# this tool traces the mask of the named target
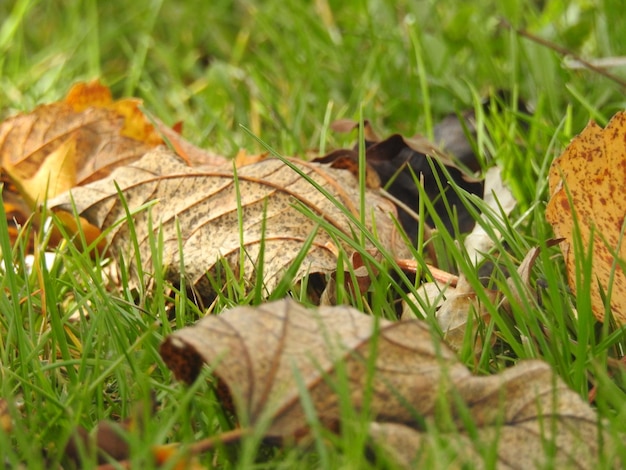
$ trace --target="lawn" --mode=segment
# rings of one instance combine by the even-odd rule
[[[199,146],[231,158],[241,149],[253,154],[272,149],[281,155],[307,158],[353,144],[357,135],[332,132],[330,123],[339,119],[368,119],[381,137],[396,133],[433,137],[434,127],[447,115],[476,109],[478,128],[473,147],[484,170],[497,164],[517,201],[488,260],[496,265],[488,287],[512,297],[507,275],[520,282],[515,270],[531,248],[541,248],[530,277],[537,296],[512,303],[506,316],[496,304],[486,307],[493,321],[485,329],[493,338],[477,357],[470,344],[460,349],[459,358],[475,374],[494,374],[523,359],[545,359],[572,390],[591,402],[613,437],[624,433],[626,386],[622,357],[626,341],[622,328],[594,321],[589,296],[571,294],[560,249],[547,242],[554,236],[545,216],[550,164],[591,119],[604,126],[616,112],[626,108],[623,83],[577,64],[576,60],[626,56],[624,7],[617,0],[535,1],[313,1],[112,1],[11,0],[0,3],[0,118],[5,118],[63,98],[73,83],[99,78],[118,97],[142,98],[144,109],[170,126],[182,121],[184,138]],[[0,219],[0,246],[4,264],[0,284],[0,398],[7,400],[11,426],[0,420],[0,455],[7,468],[56,468],[65,463],[63,450],[78,425],[90,431],[102,420],[118,421],[139,413],[142,432],[128,432],[132,468],[153,467],[152,445],[180,442],[185,445],[232,430],[231,416],[224,412],[206,379],[187,386],[177,382],[158,352],[165,336],[205,315],[183,289],[168,284],[156,267],[151,288],[132,289],[124,269],[112,280],[110,265],[69,243],[59,244],[52,264],[44,264],[48,239],[41,233],[28,245],[29,225],[12,247],[4,215]],[[364,468],[394,464],[371,460],[360,416],[347,415],[340,437],[318,429],[312,447],[276,449],[262,444],[262,425],[233,448],[218,448],[199,457],[203,466],[225,468]],[[389,291],[403,282],[391,275],[377,279],[366,298],[343,298],[363,311],[389,316]],[[432,242],[446,260],[444,268],[463,274],[479,290],[478,273],[468,265],[460,245],[442,235]],[[226,274],[224,291],[211,307],[214,315],[231,306],[259,303],[262,294],[238,289],[237,276]],[[431,437],[444,457],[433,454],[431,464],[446,469],[445,444],[435,430]],[[151,254],[153,266],[160,267],[159,240],[154,241]],[[589,281],[591,264],[580,262],[580,275]],[[298,294],[283,285],[271,298]],[[605,69],[624,81],[624,66]],[[483,112],[483,99],[497,105],[498,111]],[[34,267],[27,268],[28,255],[34,254]],[[435,324],[433,312],[427,312],[426,321]],[[84,468],[96,468],[94,455]],[[617,451],[626,463],[625,448]]]

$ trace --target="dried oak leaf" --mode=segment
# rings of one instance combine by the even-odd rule
[[[392,322],[363,314],[349,307],[324,307],[311,311],[289,299],[255,307],[239,307],[217,316],[207,316],[194,325],[175,332],[166,338],[161,347],[161,355],[176,377],[189,383],[196,379],[203,364],[209,365],[220,386],[218,390],[227,403],[231,400],[242,422],[255,423],[270,419],[265,436],[269,442],[283,443],[309,435],[309,426],[300,396],[304,387],[322,425],[337,432],[341,413],[341,401],[336,388],[338,383],[348,388],[349,401],[359,412],[369,403],[369,412],[373,422],[372,438],[397,453],[397,461],[419,459],[421,448],[395,446],[396,433],[375,428],[391,423],[405,427],[419,438],[430,425],[452,437],[460,435],[480,453],[480,444],[491,450],[497,445],[497,466],[504,468],[540,468],[549,461],[558,467],[595,468],[600,438],[596,413],[554,374],[546,363],[535,361],[523,362],[494,376],[473,376],[448,348],[434,337],[426,323],[420,321]],[[477,463],[470,454],[468,464]],[[473,424],[467,428],[468,417]]]
[[[162,147],[148,153],[140,160],[128,166],[119,168],[109,177],[71,191],[71,196],[80,215],[99,228],[112,228],[108,238],[114,257],[122,256],[136,274],[134,246],[127,223],[115,225],[127,216],[115,185],[125,199],[131,213],[150,201],[157,201],[153,211],[141,210],[134,217],[134,238],[139,248],[143,272],[152,273],[151,242],[161,228],[163,237],[163,262],[168,267],[167,278],[177,284],[181,277],[180,265],[182,256],[187,285],[194,285],[201,298],[209,300],[215,291],[205,273],[214,269],[221,258],[226,259],[235,273],[243,271],[248,287],[257,281],[256,271],[262,263],[264,288],[271,292],[302,250],[307,252],[295,276],[294,283],[306,274],[333,272],[336,268],[335,239],[318,224],[322,219],[350,239],[358,230],[340,209],[309,182],[281,160],[267,159],[243,167],[234,174],[232,169],[207,172],[188,167],[174,154]],[[294,165],[328,191],[347,210],[358,218],[359,188],[357,181],[350,173],[319,164],[293,161]],[[408,258],[407,248],[393,222],[395,206],[375,191],[367,191],[365,195],[367,211],[366,226],[375,230],[380,243],[400,256]],[[51,209],[71,209],[70,193],[49,202]],[[244,266],[240,266],[241,249],[245,251]],[[344,246],[348,255],[354,250]],[[306,241],[313,236],[309,248]],[[320,218],[316,222],[310,214]]]
[[[573,249],[577,235],[587,257],[587,252],[592,245],[592,279],[590,283],[591,304],[593,313],[600,322],[604,320],[606,308],[605,297],[610,293],[610,310],[614,319],[621,324],[626,323],[626,277],[624,270],[626,259],[626,243],[623,239],[625,216],[623,202],[626,198],[626,113],[622,112],[615,115],[604,130],[593,121],[574,139],[563,153],[552,164],[549,175],[549,182],[551,198],[547,206],[546,217],[553,227],[556,237],[565,239],[561,245],[565,258],[569,285],[574,293],[578,293],[576,272],[580,264]]]

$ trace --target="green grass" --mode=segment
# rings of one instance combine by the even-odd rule
[[[443,233],[432,242],[451,268],[463,271],[491,315],[492,324],[481,332],[497,339],[477,358],[464,348],[460,358],[476,373],[493,373],[523,358],[543,358],[585,399],[592,385],[598,387],[594,404],[614,435],[624,431],[625,374],[616,364],[626,345],[623,331],[593,322],[589,297],[571,298],[559,249],[546,245],[553,234],[544,217],[549,164],[592,117],[602,124],[625,105],[623,88],[591,71],[568,69],[559,55],[499,25],[501,18],[587,58],[626,55],[623,33],[626,26],[618,0],[536,1],[416,2],[267,0],[263,1],[35,1],[21,0],[0,2],[0,118],[62,98],[75,81],[101,78],[118,97],[133,95],[144,99],[144,108],[170,125],[183,120],[186,139],[230,157],[241,147],[256,153],[270,147],[281,155],[304,155],[307,151],[353,145],[355,137],[331,133],[329,123],[338,118],[368,118],[380,133],[427,134],[445,114],[478,107],[481,98],[503,88],[533,105],[533,116],[521,116],[513,99],[496,115],[478,115],[481,126],[475,144],[481,159],[494,158],[520,203],[507,221],[487,220],[504,235],[488,259],[497,264],[491,286],[512,297],[505,273],[513,274],[530,247],[542,248],[531,277],[538,296],[524,298],[506,313],[486,297],[462,249]],[[201,315],[183,285],[172,291],[163,277],[158,239],[153,241],[153,290],[131,290],[125,270],[121,269],[121,286],[112,285],[103,268],[108,262],[65,242],[51,267],[43,263],[47,234],[38,234],[35,267],[26,270],[28,226],[20,243],[10,247],[4,215],[0,213],[0,243],[6,268],[0,278],[0,398],[8,399],[15,426],[9,434],[0,432],[0,454],[9,467],[53,468],[61,461],[61,450],[78,424],[90,430],[101,420],[127,417],[154,393],[160,405],[143,434],[130,435],[134,468],[150,468],[149,445],[170,442],[190,443],[229,429],[229,417],[224,415],[204,379],[189,388],[176,383],[157,353],[159,344],[171,330],[193,322]],[[246,438],[237,452],[224,449],[204,456],[202,462],[228,468],[365,467],[363,417],[344,403],[345,432],[339,438],[313,425],[315,440],[310,451],[260,449],[259,433]],[[212,310],[217,313],[232,305],[258,303],[264,296],[283,297],[292,287],[288,278],[271,294],[258,283],[251,291],[225,266],[215,284],[223,286]],[[399,276],[379,276],[369,298],[355,298],[339,287],[336,296],[365,311],[392,317],[391,293],[402,297],[412,281]],[[580,282],[591,283],[589,260],[579,265]],[[433,441],[445,455],[445,440],[433,430]],[[394,268],[389,258],[381,263],[368,257],[370,266]],[[351,243],[362,247],[361,233]]]

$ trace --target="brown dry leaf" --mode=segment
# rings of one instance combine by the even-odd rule
[[[468,323],[471,327],[474,349],[477,354],[483,349],[483,343],[479,333],[479,324],[490,322],[490,316],[485,307],[480,301],[476,293],[465,277],[460,275],[455,286],[435,281],[424,283],[416,291],[416,296],[409,293],[408,297],[412,302],[403,302],[402,320],[411,320],[416,318],[416,311],[423,318],[427,317],[429,311],[436,311],[435,316],[443,334],[445,343],[454,351],[458,351],[468,343],[465,339]],[[498,292],[485,289],[485,293],[492,301],[497,298]]]
[[[174,154],[161,147],[148,153],[138,162],[118,169],[109,177],[87,186],[75,188],[71,193],[79,214],[100,229],[109,228],[126,215],[114,184],[119,186],[131,213],[150,201],[157,201],[150,226],[148,210],[141,211],[134,218],[134,228],[145,273],[152,271],[150,242],[161,227],[163,231],[163,263],[170,268],[166,277],[174,283],[180,283],[180,261],[182,253],[188,285],[195,285],[201,298],[210,300],[215,291],[205,273],[214,269],[220,258],[226,259],[236,274],[243,270],[248,287],[257,281],[255,272],[262,254],[264,287],[270,292],[305,245],[306,240],[315,232],[315,237],[295,277],[294,283],[306,274],[333,272],[336,268],[336,255],[329,247],[335,240],[313,220],[295,206],[301,205],[349,237],[357,230],[341,210],[305,179],[280,160],[268,159],[237,169],[237,180],[232,171],[202,172],[187,166]],[[345,208],[358,218],[359,188],[356,179],[348,172],[313,163],[293,161],[296,166],[332,194]],[[375,222],[377,236],[381,244],[400,256],[408,257],[409,253],[393,222],[396,207],[374,191],[367,191],[366,196],[366,225],[371,228]],[[114,227],[108,236],[114,256],[123,256],[137,273],[128,223]],[[72,207],[69,193],[49,202],[49,207],[68,211]],[[240,266],[241,249],[245,249],[244,266]],[[177,225],[180,229],[182,249],[180,254]],[[238,206],[242,214],[241,224],[238,215]],[[348,257],[353,250],[346,247]]]
[[[65,460],[77,468],[82,468],[84,464],[83,457],[95,457],[99,470],[123,468],[132,468],[130,464],[132,447],[129,439],[132,434],[135,439],[140,439],[146,427],[144,408],[145,404],[139,403],[129,417],[119,422],[104,420],[100,421],[90,433],[82,427],[78,426],[66,445],[63,454]],[[202,468],[194,457],[190,459],[177,444],[164,444],[150,447],[157,467],[167,464],[168,468],[193,469]],[[153,401],[151,413],[156,412],[156,403]],[[109,464],[112,459],[117,464]]]
[[[0,163],[16,182],[28,180],[36,173],[48,157],[69,141],[74,141],[76,179],[62,187],[55,184],[50,185],[62,192],[76,185],[99,179],[109,174],[113,168],[135,160],[151,148],[164,142],[138,108],[139,101],[130,99],[113,102],[109,89],[96,82],[88,84],[77,84],[70,91],[65,101],[40,106],[30,113],[18,115],[8,119],[0,125]],[[58,172],[50,171],[51,184],[57,176]]]
[[[72,87],[64,101],[40,106],[31,112],[9,118],[0,125],[0,163],[16,181],[27,180],[37,173],[48,157],[71,140],[75,148],[75,159],[76,175],[72,186],[61,188],[51,194],[58,194],[77,184],[82,184],[99,179],[109,174],[114,168],[138,159],[151,148],[165,143],[162,134],[169,140],[173,140],[173,147],[182,149],[181,155],[189,161],[205,164],[224,164],[227,160],[204,151],[198,151],[202,156],[194,154],[189,159],[186,153],[194,153],[175,131],[157,121],[157,130],[139,108],[141,100],[131,98],[114,101],[108,88],[96,81],[88,83],[78,83]],[[50,173],[50,178],[57,178],[58,167]]]
[[[590,283],[593,315],[600,321],[604,321],[605,311],[604,296],[611,292],[610,309],[613,317],[620,324],[626,323],[626,276],[623,269],[626,258],[626,240],[623,240],[625,216],[623,202],[626,198],[626,113],[622,112],[615,115],[604,130],[592,121],[570,144],[560,157],[554,160],[550,170],[549,181],[551,198],[547,206],[546,217],[553,227],[557,238],[563,238],[562,249],[565,257],[569,284],[574,293],[578,292],[576,281],[577,260],[573,249],[575,237],[579,235],[586,257],[588,249],[593,243],[592,262],[593,278]]]
[[[7,400],[3,398],[0,398],[0,431],[7,434],[11,432],[13,428],[13,423],[9,408],[9,404]]]
[[[192,167],[206,169],[229,168],[231,164],[230,159],[205,149],[200,148],[185,139],[181,137],[182,123],[177,123],[173,129],[162,122],[157,118],[152,118],[153,122],[156,124],[158,132],[162,135],[167,144],[187,163]]]
[[[72,187],[76,184],[76,138],[70,137],[47,156],[39,168],[30,178],[24,179],[15,178],[14,181],[24,199],[29,207],[35,207],[37,203],[41,203],[50,195],[54,195],[62,193]]]
[[[511,191],[503,181],[500,167],[492,167],[486,172],[484,182],[484,194],[483,199],[486,206],[491,210],[489,216],[483,213],[481,217],[482,222],[477,223],[465,239],[464,244],[469,259],[476,267],[484,259],[484,255],[494,248],[496,243],[491,234],[495,234],[499,239],[500,233],[495,228],[496,224],[494,219],[502,222],[504,227],[506,218],[511,212],[517,203]],[[484,224],[492,228],[488,231],[486,230]]]
[[[417,240],[418,223],[415,214],[419,213],[420,192],[416,183],[416,178],[420,181],[429,200],[433,203],[434,209],[443,222],[443,226],[452,234],[456,226],[462,232],[469,232],[474,225],[475,221],[456,192],[450,187],[449,180],[453,180],[456,185],[472,194],[483,195],[484,183],[460,169],[448,154],[421,136],[407,138],[395,133],[383,141],[371,140],[376,137],[368,123],[365,128],[366,134],[367,185],[372,188],[383,186],[398,201],[399,211],[399,219],[410,239]],[[357,174],[359,158],[358,145],[351,149],[338,149],[313,161],[329,163],[333,166],[348,169]],[[357,126],[349,121],[343,121],[334,127],[343,131]],[[433,218],[427,213],[426,222],[430,227],[434,227]],[[454,208],[456,215],[450,215],[448,208]]]
[[[227,159],[200,149],[182,139],[177,131],[169,128],[156,119],[149,120],[139,108],[140,100],[131,98],[114,101],[108,88],[97,81],[87,83],[79,83],[73,86],[64,101],[40,106],[31,112],[12,117],[0,124],[0,165],[2,169],[2,180],[12,183],[3,187],[4,200],[16,201],[23,197],[24,204],[12,204],[6,209],[9,226],[24,225],[38,202],[62,193],[77,185],[86,184],[106,176],[115,168],[137,160],[150,149],[167,142],[190,164],[217,167],[230,165]],[[17,227],[11,234],[12,241],[17,240]],[[53,240],[59,239],[59,234],[53,234]],[[35,227],[41,221],[35,217]]]
[[[235,166],[238,168],[252,164],[257,163],[269,157],[269,153],[255,154],[248,154],[247,150],[241,148],[235,157]]]
[[[595,468],[600,438],[596,413],[554,374],[546,363],[535,361],[523,362],[497,375],[484,377],[474,376],[457,360],[453,352],[435,338],[426,323],[420,321],[392,322],[365,315],[349,307],[324,307],[311,311],[289,299],[256,307],[239,307],[217,316],[207,316],[196,324],[173,333],[161,345],[161,355],[177,378],[189,383],[195,381],[203,364],[210,365],[218,383],[218,392],[228,405],[231,400],[242,422],[256,423],[270,417],[266,437],[268,441],[282,443],[309,436],[309,426],[300,399],[300,383],[304,386],[322,424],[337,432],[342,409],[334,382],[344,374],[351,403],[357,411],[363,409],[367,391],[371,392],[370,413],[373,422],[402,424],[416,434],[424,431],[424,424],[455,436],[477,434],[467,442],[480,452],[480,441],[491,451],[496,444],[499,467],[540,468],[549,462],[558,467]],[[413,461],[419,454],[420,448],[394,448],[393,436],[384,440],[374,428],[373,437],[399,454],[396,459]],[[466,430],[467,416],[475,424],[475,430]],[[368,366],[373,360],[374,377],[368,377]],[[474,452],[468,452],[471,466]]]
[[[489,323],[490,316],[474,290],[464,277],[460,276],[458,286],[445,292],[445,299],[439,307],[435,315],[438,323],[444,334],[444,340],[453,350],[458,351],[468,343],[465,339],[467,332],[468,325],[470,325],[475,353],[479,353],[485,347],[479,334],[479,327],[481,323]],[[485,289],[485,293],[492,300],[496,299],[498,292]]]
[[[363,258],[362,254],[358,252],[353,252],[349,259],[345,261],[347,265],[344,269],[343,274],[343,284],[342,288],[348,293],[351,298],[360,297],[366,294],[372,283],[372,277],[377,271],[367,264]],[[331,274],[325,287],[316,305],[337,305],[337,284],[338,270]],[[379,252],[370,251],[370,255],[380,261],[382,257]],[[333,250],[338,258],[339,254],[338,249],[332,245],[328,247]]]
[[[517,280],[512,277],[507,278],[507,284],[510,289],[511,295],[507,296],[503,296],[499,306],[511,314],[511,303],[513,302],[522,306],[527,304],[529,299],[536,298],[536,293],[531,284],[531,272],[540,253],[540,247],[534,247],[528,251],[517,270]]]

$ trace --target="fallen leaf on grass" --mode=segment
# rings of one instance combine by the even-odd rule
[[[580,293],[576,273],[581,271],[581,256],[587,256],[591,245],[592,277],[590,284],[591,304],[593,313],[599,321],[604,321],[606,308],[605,297],[610,293],[609,308],[614,319],[621,324],[626,323],[626,276],[624,271],[626,260],[626,243],[624,239],[625,221],[624,201],[626,197],[626,113],[622,112],[615,115],[604,130],[592,121],[570,144],[560,157],[555,159],[550,169],[549,180],[551,198],[547,206],[546,217],[553,227],[557,238],[563,238],[562,249],[565,257],[569,286],[575,294]],[[576,237],[580,237],[580,242],[583,252],[579,253],[574,250]]]
[[[97,470],[111,470],[121,468],[131,468],[131,446],[129,442],[129,433],[140,432],[132,418],[118,423],[107,421],[101,421],[90,434],[84,428],[79,427],[69,441],[64,450],[64,457],[69,463],[77,468],[83,468],[83,457],[87,457],[88,462],[93,452],[99,465]],[[163,466],[168,468],[192,470],[206,468],[201,466],[195,457],[186,455],[177,444],[165,444],[151,447],[152,458],[157,468]]]
[[[451,182],[461,189],[484,198],[486,202],[495,194],[500,200],[504,214],[508,214],[515,203],[511,192],[502,185],[499,170],[492,168],[486,176],[486,181],[476,178],[474,173],[481,169],[481,163],[475,152],[478,132],[476,113],[474,109],[458,114],[450,114],[433,127],[434,143],[419,134],[412,137],[406,137],[396,134],[384,139],[379,138],[368,121],[364,121],[363,128],[366,150],[365,158],[369,169],[374,169],[380,183],[384,187],[413,213],[399,207],[400,219],[407,233],[415,239],[417,226],[414,214],[418,213],[420,195],[415,180],[423,185],[425,193],[433,203],[437,214],[442,220],[445,228],[452,234],[456,225],[461,233],[468,232],[474,227],[475,220],[451,186]],[[338,149],[316,160],[347,168],[358,168],[358,145],[351,149]],[[482,113],[488,115],[501,112],[504,104],[511,101],[511,96],[503,89],[482,102]],[[332,123],[331,128],[337,132],[349,132],[358,128],[360,123],[345,119]],[[522,114],[530,114],[529,109],[522,100],[518,100],[515,109]],[[434,228],[433,218],[427,213],[425,222]],[[479,243],[481,237],[477,235],[473,243]],[[456,214],[449,212],[452,207]],[[490,206],[498,212],[498,207]]]
[[[537,299],[537,294],[531,284],[531,272],[540,253],[540,248],[536,247],[529,250],[517,270],[517,274],[516,278],[511,277],[507,278],[507,283],[511,294],[508,296],[503,296],[499,306],[510,314],[511,312],[511,304],[514,303],[521,306],[528,305],[529,299]],[[551,246],[551,243],[547,243],[547,246]]]
[[[79,83],[73,86],[64,101],[40,106],[30,113],[17,115],[6,120],[0,125],[0,163],[18,181],[32,177],[52,153],[69,141],[74,141],[76,176],[75,185],[85,184],[102,178],[110,174],[113,169],[139,159],[150,149],[166,143],[163,137],[174,142],[174,147],[183,149],[181,157],[187,161],[193,160],[196,164],[209,164],[218,165],[227,164],[227,159],[197,149],[203,156],[195,154],[190,158],[185,154],[192,151],[182,141],[178,133],[156,121],[158,128],[154,127],[151,120],[139,109],[141,101],[132,97],[114,101],[108,88],[95,81],[88,83]],[[55,172],[51,171],[50,178],[56,178]],[[49,195],[60,194],[56,192]]]
[[[492,236],[499,238],[500,234],[496,228],[495,220],[506,227],[506,219],[514,208],[517,202],[509,188],[505,184],[502,179],[501,170],[499,167],[491,167],[485,175],[484,184],[484,194],[483,198],[486,207],[490,210],[489,214],[482,213],[481,217],[481,221],[477,222],[471,231],[464,240],[464,245],[469,259],[474,266],[478,266],[480,262],[484,259],[485,254],[489,253],[495,246],[497,240]],[[485,224],[489,229],[485,229]]]
[[[409,294],[409,299],[413,299],[410,306],[408,302],[404,303],[401,319],[405,320],[414,319],[416,308],[420,313],[421,318],[427,317],[427,312],[421,309],[422,304],[427,310],[435,311],[435,316],[443,334],[443,338],[447,345],[455,351],[459,351],[462,347],[472,344],[475,353],[482,351],[484,345],[479,335],[479,325],[490,322],[490,316],[473,288],[464,277],[460,276],[455,287],[434,281],[423,284],[415,291],[420,300]],[[498,297],[498,292],[484,289],[486,296],[493,301]],[[466,340],[468,324],[471,328],[471,341]]]
[[[155,413],[157,409],[157,403],[153,395],[148,410],[144,401],[135,405],[130,415],[125,419],[118,422],[107,420],[101,420],[89,433],[83,426],[78,426],[66,445],[63,455],[66,462],[77,468],[81,468],[94,457],[99,465],[98,470],[122,468],[132,468],[130,464],[132,447],[129,439],[134,440],[142,439],[146,429],[147,418]],[[168,468],[183,469],[197,469],[202,468],[193,456],[183,453],[177,443],[151,446],[151,454],[157,467],[168,463]]]
[[[109,89],[94,81],[89,84],[77,84],[69,92],[65,101],[40,106],[30,113],[9,118],[0,125],[0,163],[16,183],[26,182],[36,174],[49,157],[62,148],[71,144],[73,148],[72,163],[75,169],[74,180],[68,181],[62,186],[57,185],[55,179],[65,176],[58,166],[49,169],[48,176],[55,191],[47,193],[51,197],[76,185],[99,179],[109,174],[113,168],[136,160],[151,148],[164,142],[138,108],[139,101],[130,99],[113,102]]]
[[[151,149],[168,141],[188,163],[208,165],[229,165],[226,159],[196,148],[180,137],[178,133],[156,120],[157,129],[139,108],[140,100],[131,98],[114,101],[108,88],[96,81],[74,85],[63,101],[39,106],[32,112],[11,117],[0,124],[0,163],[4,180],[6,172],[15,188],[3,187],[5,198],[18,195],[10,191],[18,191],[27,204],[18,214],[14,214],[17,223],[23,225],[36,205],[75,186],[89,183],[107,176],[117,167],[125,165],[138,159]]]
[[[483,182],[461,170],[451,156],[421,136],[408,138],[395,134],[381,141],[367,139],[377,139],[368,124],[366,128],[366,150],[365,159],[369,169],[367,173],[369,186],[382,186],[415,214],[419,212],[420,193],[417,186],[421,181],[426,195],[432,202],[437,215],[442,219],[444,227],[453,234],[455,225],[462,232],[469,232],[474,224],[474,220],[456,192],[450,187],[450,179],[459,187],[472,194],[483,195]],[[358,172],[359,155],[357,146],[351,149],[339,149],[315,160],[341,168],[353,169],[353,174]],[[417,238],[418,223],[413,214],[399,207],[399,219],[408,235],[413,240]],[[342,121],[339,130],[350,129],[347,121]],[[426,222],[431,227],[435,227],[431,216],[427,215]],[[455,208],[456,218],[449,212],[448,208]],[[352,129],[358,125],[353,122]],[[376,177],[371,176],[372,170]]]
[[[321,424],[340,433],[341,399],[337,393],[337,381],[345,386],[350,402],[357,411],[363,411],[368,400],[373,426],[371,433],[374,441],[386,445],[401,463],[419,460],[420,448],[393,445],[395,431],[381,431],[380,427],[390,423],[406,427],[411,435],[424,436],[424,426],[433,426],[454,438],[459,435],[476,450],[468,453],[466,465],[480,465],[481,442],[491,450],[497,445],[497,465],[503,468],[541,468],[549,462],[559,467],[595,468],[600,439],[597,418],[593,410],[558,378],[545,363],[538,361],[523,362],[497,375],[482,377],[472,375],[456,358],[455,354],[436,339],[425,323],[418,320],[395,323],[365,315],[349,307],[324,307],[310,311],[289,299],[256,307],[239,307],[217,316],[207,316],[196,324],[173,333],[161,345],[161,355],[178,379],[191,383],[197,378],[204,363],[210,367],[218,383],[218,393],[243,421],[252,425],[270,418],[265,438],[271,442],[282,443],[308,438],[310,429],[301,400],[301,387],[305,388]]]
[[[118,169],[109,177],[70,191],[79,214],[100,229],[111,228],[109,240],[113,256],[122,256],[136,275],[140,270],[135,264],[134,248],[128,223],[115,224],[127,216],[119,197],[117,186],[131,213],[150,201],[158,201],[153,211],[142,210],[134,216],[133,230],[144,272],[151,273],[151,241],[162,228],[163,240],[163,263],[168,267],[167,278],[176,285],[184,275],[202,299],[211,299],[216,290],[205,274],[217,268],[221,258],[226,260],[234,272],[243,274],[248,290],[258,281],[257,270],[263,268],[262,280],[266,292],[270,293],[303,249],[305,258],[294,275],[293,283],[310,273],[328,273],[336,271],[337,254],[332,248],[337,240],[319,225],[321,219],[349,238],[359,231],[340,209],[308,181],[279,159],[266,159],[237,170],[205,172],[188,167],[175,154],[161,148],[149,152],[138,162]],[[360,194],[357,180],[348,172],[323,165],[293,160],[293,164],[324,188],[358,220]],[[408,258],[407,248],[393,221],[395,206],[375,191],[366,191],[366,226],[375,231],[380,244],[399,256]],[[70,195],[66,194],[49,202],[51,209],[70,211],[72,206]],[[301,207],[311,212],[319,221],[302,212]],[[354,250],[345,244],[344,248],[349,256]],[[180,268],[181,256],[184,261],[184,273]],[[142,283],[147,279],[135,279]]]
[[[9,408],[9,404],[7,400],[3,398],[0,398],[0,431],[6,433],[10,433],[13,427],[12,417],[11,417]]]

